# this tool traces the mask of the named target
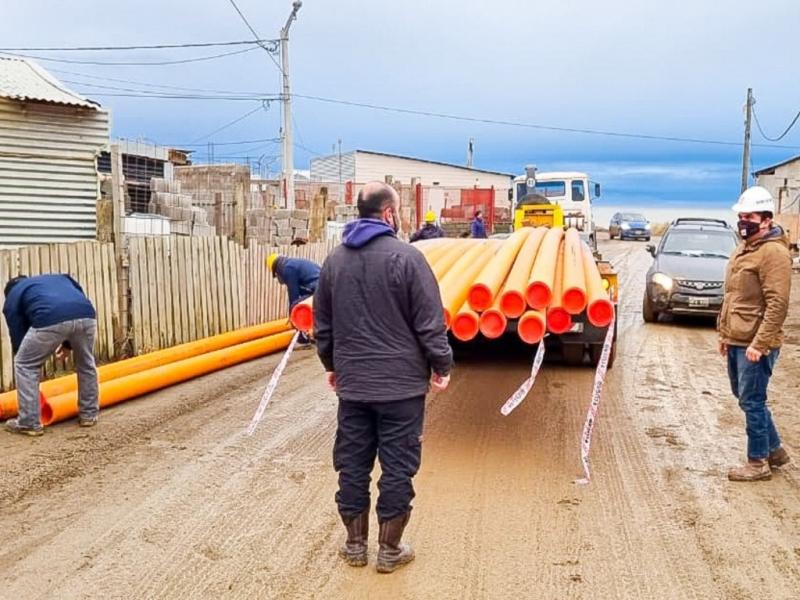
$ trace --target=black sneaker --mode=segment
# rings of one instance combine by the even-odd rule
[[[42,436],[44,432],[44,428],[40,426],[37,428],[24,427],[19,424],[18,419],[9,419],[5,424],[5,428],[8,432],[26,435],[34,437]]]
[[[93,427],[98,423],[98,418],[96,417],[87,418],[79,417],[79,426],[86,428]]]

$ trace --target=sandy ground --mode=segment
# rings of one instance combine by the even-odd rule
[[[497,354],[467,357],[456,368],[451,389],[428,403],[422,470],[416,480],[418,494],[408,534],[419,556],[414,564],[388,577],[342,565],[335,554],[343,533],[332,501],[337,481],[330,465],[337,399],[323,387],[322,370],[312,352],[295,354],[263,423],[253,437],[243,435],[277,357],[268,357],[105,411],[96,430],[80,430],[75,423],[58,425],[36,440],[0,433],[0,512],[4,523],[0,555],[0,598],[456,598],[797,598],[800,587],[800,477],[793,466],[766,482],[736,485],[725,480],[726,467],[744,458],[743,418],[729,392],[722,359],[716,355],[713,323],[688,319],[645,325],[640,314],[644,275],[651,259],[640,242],[610,242],[601,247],[623,273],[617,363],[607,381],[592,451],[593,481],[588,487],[573,484],[580,471],[578,446],[594,372],[546,363],[532,393],[510,417],[502,417],[497,409],[529,371],[529,357]],[[777,421],[790,453],[800,449],[800,414],[796,407],[800,385],[800,278],[796,278],[789,334],[774,377],[771,396]]]

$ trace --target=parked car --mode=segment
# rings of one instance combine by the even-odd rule
[[[646,285],[643,302],[643,317],[646,322],[655,322],[661,313],[691,314],[715,316],[719,311],[723,302],[725,270],[729,258],[739,241],[738,235],[724,220],[683,218],[671,223],[657,248],[649,244],[646,249],[655,258],[646,276]]]
[[[609,225],[609,235],[611,239],[618,237],[622,240],[635,238],[649,241],[651,237],[650,228],[650,224],[644,216],[638,213],[615,213],[612,218]]]

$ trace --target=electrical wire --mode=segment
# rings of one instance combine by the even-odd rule
[[[259,39],[257,35],[255,40],[246,40],[215,42],[169,44],[139,45],[123,46],[96,46],[74,47],[33,47],[11,48],[0,48],[1,52],[23,52],[56,51],[60,52],[77,51],[119,51],[140,50],[163,49],[190,48],[225,46],[250,45],[254,44],[259,45],[263,43],[277,42],[278,40]]]
[[[195,144],[200,141],[208,138],[240,122],[259,111],[263,109],[266,110],[266,106],[262,104],[250,111],[242,115],[207,134],[199,137],[192,141],[191,144]]]
[[[183,91],[222,94],[245,95],[259,98],[269,94],[262,92],[236,91],[213,89],[186,87],[152,83],[153,82],[143,82],[125,79],[116,78],[64,70],[56,68],[51,68],[50,71],[56,73],[98,80],[129,84],[147,87]],[[95,85],[90,83],[79,82],[83,85]]]
[[[235,10],[241,19],[253,35],[256,40],[260,39],[259,35],[242,12],[234,0],[229,0],[229,2]],[[259,44],[266,52],[270,59],[278,69],[283,76],[284,72],[281,66],[276,60],[272,53],[271,49],[265,45],[260,43]]]
[[[396,113],[486,124],[509,126],[532,129],[613,137],[701,144],[732,146],[741,146],[741,142],[736,142],[672,136],[664,136],[604,130],[562,127],[494,119],[473,117],[444,113],[378,105],[374,104],[293,93],[293,97],[302,99]],[[798,149],[798,146],[767,144],[751,144],[755,146],[774,148]]]
[[[68,59],[61,59],[28,54],[16,53],[0,51],[1,54],[17,57],[49,62],[104,66],[160,66],[193,63],[212,60],[251,52],[260,48],[260,46],[256,46],[229,52],[207,56],[176,60],[164,61],[144,61],[140,62],[124,61],[92,61]]]
[[[62,82],[72,85],[89,86],[87,87],[109,90],[140,93],[144,95],[157,94],[164,94],[165,92],[143,89],[112,86],[89,82],[70,80],[66,79]],[[255,100],[263,98],[266,94],[254,95],[249,93],[229,92],[221,92],[216,95],[221,95],[227,98],[231,97]],[[204,90],[195,90],[199,92]]]
[[[205,101],[240,101],[251,102],[255,100],[270,101],[280,99],[277,97],[254,97],[234,96],[212,95],[187,95],[159,93],[136,93],[110,92],[83,90],[76,90],[83,95],[89,95],[99,97],[124,97],[146,99],[198,100]]]
[[[774,138],[767,136],[762,127],[760,123],[754,105],[752,110],[755,122],[760,133],[763,138],[769,141],[774,142],[780,141],[782,139],[789,133],[794,126],[800,119],[800,110],[798,112],[788,126],[779,137]]]

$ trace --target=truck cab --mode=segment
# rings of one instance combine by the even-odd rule
[[[592,215],[592,203],[600,194],[600,184],[590,182],[588,175],[582,172],[538,172],[535,167],[527,166],[525,175],[514,178],[512,190],[512,205],[514,206],[515,228],[528,225],[538,225],[543,223],[536,217],[547,211],[546,206],[551,205],[552,225],[561,225],[578,229],[591,248],[596,249],[596,241],[595,228]]]

